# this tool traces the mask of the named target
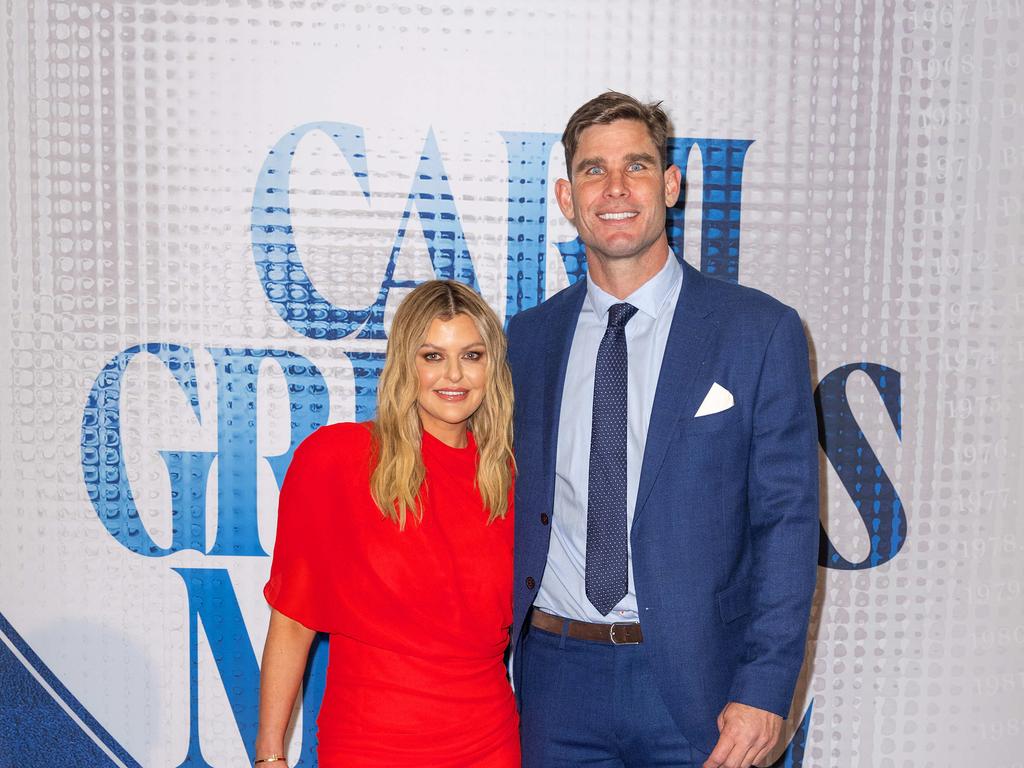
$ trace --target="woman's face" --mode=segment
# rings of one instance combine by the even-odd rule
[[[416,367],[418,375],[418,409],[423,428],[432,435],[452,446],[464,447],[467,422],[481,404],[487,382],[487,350],[475,322],[467,315],[459,314],[447,321],[437,317],[429,324],[424,341],[416,352]]]

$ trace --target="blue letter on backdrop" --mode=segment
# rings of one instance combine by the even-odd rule
[[[733,282],[738,282],[742,181],[745,157],[752,140],[738,139],[715,139],[678,138],[668,140],[669,160],[680,168],[685,182],[690,150],[695,143],[701,154],[703,168],[701,272]],[[677,252],[682,254],[685,198],[681,195],[679,201],[668,213],[668,234],[670,243]]]
[[[207,452],[162,452],[171,478],[172,492],[172,541],[169,547],[158,546],[141,523],[127,475],[121,435],[121,389],[124,373],[132,359],[141,352],[152,354],[162,361],[182,389],[197,420],[201,422],[196,382],[194,356],[189,348],[171,344],[150,344],[128,348],[111,359],[97,377],[90,391],[83,414],[81,437],[81,459],[87,492],[98,516],[112,536],[125,547],[143,556],[162,556],[185,549],[205,551],[205,482],[214,454]]]
[[[293,156],[300,140],[311,131],[320,130],[329,136],[344,156],[359,184],[365,198],[370,199],[364,139],[361,130],[356,126],[342,123],[318,122],[303,125],[283,137],[269,153],[259,173],[254,196],[251,221],[253,253],[260,280],[268,299],[284,321],[297,332],[311,338],[337,339],[351,335],[363,325],[369,316],[370,309],[347,309],[334,306],[316,290],[306,273],[297,250],[291,216],[289,182]]]
[[[900,373],[881,364],[863,362],[848,364],[832,371],[819,383],[815,396],[819,420],[819,441],[829,461],[837,473],[860,515],[870,538],[870,551],[863,561],[852,563],[839,554],[822,528],[819,562],[822,566],[843,570],[855,570],[873,568],[892,559],[904,544],[907,533],[907,522],[901,501],[893,485],[856,421],[846,397],[846,385],[850,374],[857,370],[867,374],[878,390],[897,435],[901,439]]]
[[[547,201],[547,183],[551,150],[559,140],[559,134],[526,132],[500,132],[505,141],[508,158],[508,233],[506,322],[518,312],[539,305],[546,297]]]

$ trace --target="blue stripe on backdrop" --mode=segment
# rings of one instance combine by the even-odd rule
[[[111,758],[112,753],[126,768],[141,768],[140,764],[109,734],[57,678],[13,628],[4,616],[0,613],[0,689],[5,693],[0,699],[0,752],[9,757],[16,756],[16,765],[55,768],[87,765],[92,766],[115,766],[120,764]],[[73,712],[80,722],[74,720],[66,710]]]

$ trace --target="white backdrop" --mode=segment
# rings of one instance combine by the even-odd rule
[[[1022,0],[861,2],[328,2],[324,0],[5,0],[3,13],[0,235],[0,678],[9,692],[0,714],[0,765],[69,765],[82,754],[117,765],[244,765],[255,725],[253,676],[269,613],[261,595],[273,542],[278,482],[296,441],[317,424],[368,417],[388,315],[412,282],[440,273],[471,279],[503,316],[531,305],[578,276],[573,231],[544,192],[563,171],[560,130],[575,107],[608,87],[664,102],[687,163],[685,224],[672,239],[690,263],[769,292],[799,310],[806,324],[821,403],[824,549],[807,662],[786,739],[809,712],[782,761],[794,766],[1021,766],[1024,740],[1024,530],[1020,521],[1022,409],[1014,386],[1024,371],[1023,158]],[[290,751],[311,766],[300,721]],[[26,745],[57,735],[47,763]]]

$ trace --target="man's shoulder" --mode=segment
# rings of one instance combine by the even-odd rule
[[[520,311],[511,318],[509,325],[510,343],[514,337],[522,336],[528,337],[535,333],[538,329],[543,328],[550,319],[569,304],[579,299],[579,293],[586,290],[585,281],[581,280],[576,283],[561,290],[536,306]]]
[[[761,290],[698,272],[702,281],[708,305],[714,309],[716,317],[721,321],[746,325],[766,326],[769,331],[785,314],[795,314],[795,310],[771,295]]]

